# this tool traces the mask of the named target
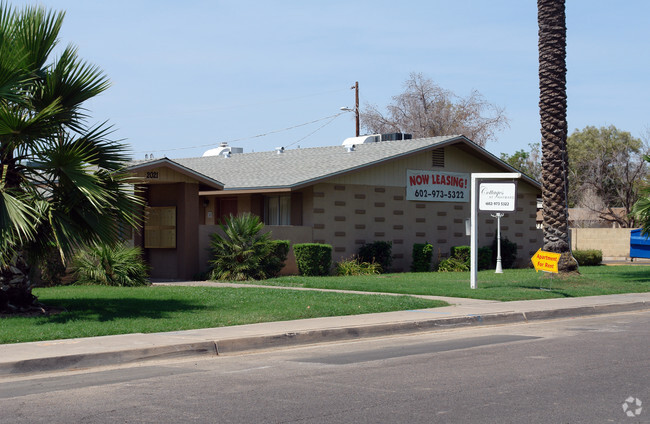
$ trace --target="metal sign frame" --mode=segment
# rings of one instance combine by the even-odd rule
[[[471,228],[470,247],[471,252],[470,259],[470,283],[471,289],[477,289],[477,274],[478,256],[477,252],[478,248],[477,215],[478,192],[477,194],[478,181],[483,179],[504,180],[512,180],[521,178],[522,173],[471,173],[471,191],[470,195],[471,199],[471,207],[470,224]]]

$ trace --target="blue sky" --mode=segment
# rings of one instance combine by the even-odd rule
[[[403,84],[411,72],[419,72],[462,97],[477,89],[487,100],[505,108],[511,126],[485,147],[494,154],[511,153],[539,140],[536,0],[382,1],[281,1],[55,0],[37,2],[13,1],[10,5],[40,4],[66,13],[60,44],[76,44],[81,57],[103,69],[112,81],[112,88],[87,104],[95,121],[109,120],[116,128],[114,136],[129,143],[136,159],[149,153],[172,158],[198,156],[224,140],[249,152],[271,150],[278,146],[311,147],[339,144],[354,133],[354,116],[350,112],[329,120],[343,106],[354,106],[353,82],[359,81],[361,105],[372,104],[382,108],[403,90]],[[567,0],[568,123],[570,131],[587,126],[614,125],[639,137],[650,125],[650,24],[650,2],[644,0],[608,1]]]

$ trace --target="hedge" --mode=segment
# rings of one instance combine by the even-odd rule
[[[311,276],[321,276],[328,275],[330,271],[332,259],[332,246],[327,244],[309,243],[304,243],[300,244],[295,244],[293,248],[295,255],[298,268],[300,275]]]

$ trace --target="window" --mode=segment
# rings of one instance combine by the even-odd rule
[[[291,197],[288,195],[280,195],[278,196],[265,196],[265,202],[264,223],[268,225],[290,225],[291,205]]]
[[[144,238],[145,248],[176,248],[176,206],[170,207],[150,207],[146,208],[146,219],[144,227]]]

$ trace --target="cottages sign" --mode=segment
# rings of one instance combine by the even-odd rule
[[[479,184],[478,195],[478,207],[479,211],[488,212],[511,212],[515,211],[516,204],[516,182],[482,182]]]
[[[465,173],[458,173],[416,170],[407,170],[406,193],[406,199],[413,201],[454,202],[469,202],[470,198],[469,179],[469,174]]]

